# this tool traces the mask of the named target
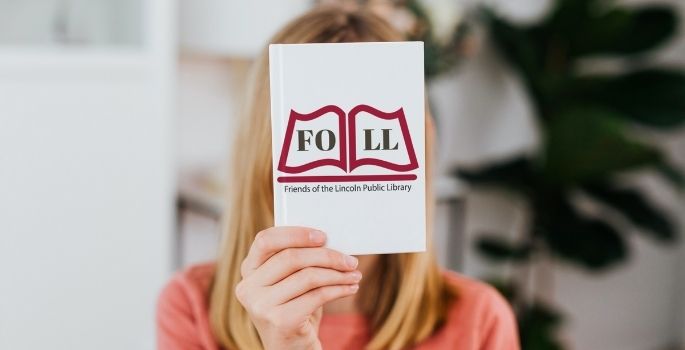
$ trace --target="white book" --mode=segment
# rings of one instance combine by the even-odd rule
[[[275,225],[280,226],[305,226],[320,229],[328,235],[327,246],[347,254],[375,254],[425,251],[426,241],[424,64],[422,42],[385,42],[379,43],[291,44],[273,44],[269,46]]]

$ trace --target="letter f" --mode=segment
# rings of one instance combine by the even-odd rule
[[[306,146],[311,144],[311,137],[313,134],[312,130],[297,130],[298,138],[298,151],[307,151]]]

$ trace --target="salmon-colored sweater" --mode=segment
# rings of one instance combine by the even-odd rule
[[[515,320],[508,304],[493,288],[485,284],[451,272],[445,272],[446,280],[458,289],[459,293],[458,299],[450,308],[445,324],[430,337],[414,348],[418,350],[447,349],[466,350],[520,350]],[[177,274],[166,286],[159,297],[157,313],[157,334],[158,348],[165,350],[216,350],[220,349],[211,332],[208,317],[208,291],[214,271],[214,264],[195,265]],[[371,337],[367,322],[361,314],[324,315],[320,323],[319,336],[324,350],[347,350],[362,349]]]

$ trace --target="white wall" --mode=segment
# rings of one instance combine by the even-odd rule
[[[178,89],[176,107],[178,111],[178,122],[176,152],[176,162],[180,185],[184,192],[192,192],[203,189],[202,193],[210,192],[206,188],[222,188],[228,179],[227,163],[244,91],[244,84],[249,62],[242,60],[232,60],[200,55],[185,55],[180,58],[178,69]],[[180,266],[213,259],[217,253],[220,225],[214,220],[205,216],[186,212],[181,216],[180,258]],[[220,206],[223,198],[219,197],[210,201]]]
[[[71,51],[30,49],[0,52],[0,277],[0,349],[152,349],[154,345],[154,306],[159,289],[170,275],[173,220],[174,179],[172,138],[174,121],[170,106],[173,77],[172,23],[173,7],[164,0],[151,0],[145,13],[146,47],[139,51],[79,50]]]
[[[313,1],[305,0],[291,0],[287,1],[269,0],[235,1],[215,0],[179,0],[180,28],[180,43],[184,49],[195,52],[206,52],[234,57],[250,58],[256,56],[268,42],[269,38],[292,18],[302,13],[312,6]]]
[[[178,72],[178,89],[176,106],[179,118],[177,153],[177,165],[183,171],[211,167],[226,161],[228,157],[228,151],[232,144],[233,129],[237,120],[242,100],[245,76],[249,65],[248,61],[224,59],[209,56],[195,55],[183,55],[179,61]]]

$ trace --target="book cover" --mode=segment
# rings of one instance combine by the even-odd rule
[[[383,43],[284,44],[272,44],[269,48],[275,225],[280,226],[306,226],[320,229],[328,234],[327,246],[348,254],[367,254],[417,252],[425,250],[426,234],[425,159],[425,124],[423,50],[423,42],[387,42]]]

